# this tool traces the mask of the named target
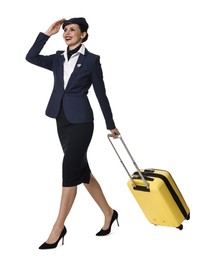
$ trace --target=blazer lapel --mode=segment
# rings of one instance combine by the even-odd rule
[[[83,65],[84,60],[86,55],[80,54],[74,69],[71,75],[67,84],[66,88],[67,90],[68,86],[70,86],[72,82],[76,77],[80,70]]]
[[[59,71],[58,72],[59,78],[61,82],[61,84],[60,84],[64,90],[64,84],[63,75],[64,71],[63,73],[64,67],[63,69],[65,59],[63,55],[60,55],[59,66]]]

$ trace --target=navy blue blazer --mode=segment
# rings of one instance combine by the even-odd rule
[[[100,56],[91,53],[85,48],[85,54],[80,54],[77,63],[65,89],[64,88],[63,72],[64,58],[62,54],[65,51],[58,51],[54,54],[50,55],[41,55],[40,53],[47,41],[50,37],[40,32],[33,45],[30,49],[26,56],[27,61],[33,64],[52,71],[54,76],[54,86],[46,110],[46,115],[52,118],[56,118],[57,117],[62,103],[67,120],[72,123],[92,122],[94,120],[93,111],[87,96],[89,88],[93,85],[94,90],[103,114],[106,124],[107,129],[114,129],[115,125],[109,101],[106,94],[105,85],[103,79],[103,74],[100,62]]]

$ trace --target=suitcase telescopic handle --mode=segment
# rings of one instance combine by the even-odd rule
[[[121,135],[117,136],[119,137],[115,137],[120,139],[125,149],[133,163],[140,177],[143,181],[145,186],[146,186],[147,189],[149,189],[149,186],[142,174],[139,168],[134,160],[134,159],[125,143]],[[108,134],[107,136],[111,144],[119,159],[122,164],[128,175],[135,187],[136,187],[136,185],[126,166],[125,165],[116,149],[111,140],[111,136],[113,139],[113,135],[112,134]]]

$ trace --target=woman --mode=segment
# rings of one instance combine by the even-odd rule
[[[104,225],[96,235],[103,236],[110,233],[112,224],[116,219],[118,226],[118,215],[117,211],[111,208],[106,200],[101,188],[95,177],[91,173],[87,158],[87,150],[91,140],[93,132],[93,112],[87,97],[88,90],[92,84],[105,120],[107,129],[111,131],[113,138],[116,138],[120,134],[115,125],[110,105],[106,95],[99,55],[91,54],[82,43],[88,39],[88,24],[84,17],[78,17],[67,20],[63,19],[57,21],[52,24],[45,33],[40,32],[31,48],[26,56],[26,60],[33,64],[52,71],[54,75],[54,86],[46,111],[46,115],[53,118],[56,118],[58,134],[64,154],[62,172],[62,192],[59,213],[47,241],[42,244],[38,249],[48,249],[57,247],[58,243],[62,238],[62,245],[67,231],[65,225],[65,221],[69,213],[75,199],[77,191],[77,186],[83,183],[90,194],[103,212],[104,216]],[[64,31],[63,36],[64,40],[67,45],[66,51],[58,51],[54,54],[45,56],[40,53],[46,43],[51,36],[59,32],[61,25]]]

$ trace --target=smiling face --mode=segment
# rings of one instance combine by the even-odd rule
[[[63,37],[66,43],[69,47],[71,50],[75,48],[79,45],[80,45],[82,41],[85,37],[87,33],[85,32],[81,32],[80,28],[78,24],[69,24],[64,27],[64,30]]]

